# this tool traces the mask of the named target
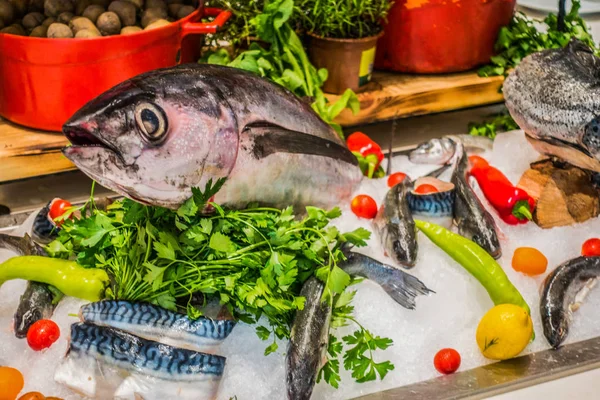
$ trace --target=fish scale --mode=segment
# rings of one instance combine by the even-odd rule
[[[190,350],[178,348],[152,341],[146,340],[116,329],[81,323],[71,325],[71,337],[69,353],[80,354],[91,356],[111,365],[130,371],[142,372],[147,375],[161,379],[176,380],[188,380],[201,377],[203,375],[211,375],[218,376],[222,375],[225,365],[225,358],[220,356],[200,353]]]
[[[431,216],[450,215],[453,213],[454,193],[450,191],[442,192],[428,194],[428,199],[425,199],[420,196],[407,196],[407,200],[412,211]]]
[[[120,300],[116,301],[105,300],[82,306],[80,310],[80,318],[82,322],[91,323],[101,326],[107,326],[123,330],[144,338],[188,348],[205,351],[213,351],[215,347],[229,335],[236,323],[231,320],[214,320],[203,317],[193,320],[184,315],[147,303],[134,303]]]

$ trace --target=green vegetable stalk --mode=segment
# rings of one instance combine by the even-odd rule
[[[74,261],[37,256],[18,256],[11,258],[0,264],[0,286],[9,280],[21,279],[45,283],[54,286],[66,295],[90,301],[98,301],[104,298],[105,289],[109,284],[109,278],[105,270],[94,268],[83,268]]]
[[[513,304],[521,307],[530,313],[530,308],[514,285],[509,280],[501,266],[482,248],[475,243],[438,225],[431,223],[418,220],[415,220],[416,227],[423,232],[428,238],[460,264],[482,284],[490,296],[495,305],[506,304]]]

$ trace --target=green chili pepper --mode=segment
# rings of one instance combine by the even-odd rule
[[[45,283],[54,286],[66,295],[90,301],[98,301],[104,298],[104,292],[109,283],[109,278],[105,270],[93,268],[85,268],[79,265],[74,261],[37,256],[20,256],[11,258],[0,264],[0,286],[10,279],[21,279]]]
[[[460,264],[482,284],[490,296],[495,305],[506,304],[513,304],[522,307],[530,314],[530,309],[520,293],[510,281],[501,266],[482,248],[475,243],[438,225],[423,221],[415,220],[416,225],[430,240],[444,251]]]

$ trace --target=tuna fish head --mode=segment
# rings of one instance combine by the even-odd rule
[[[515,121],[526,133],[530,142],[540,153],[557,157],[581,168],[600,172],[600,58],[596,57],[588,46],[574,38],[566,47],[538,52],[524,58],[504,82],[503,91],[507,107]]]
[[[227,176],[235,163],[239,138],[235,117],[220,92],[176,67],[143,74],[118,85],[88,103],[69,119],[63,127],[63,131],[72,144],[63,150],[64,155],[86,174],[103,185],[125,196],[147,204],[175,208],[191,196],[191,187],[203,188],[208,180]]]

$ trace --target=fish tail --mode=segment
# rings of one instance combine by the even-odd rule
[[[381,286],[392,299],[402,306],[411,310],[416,308],[415,298],[419,295],[426,295],[436,292],[426,287],[426,285],[417,278],[400,270],[394,270],[392,276]]]

